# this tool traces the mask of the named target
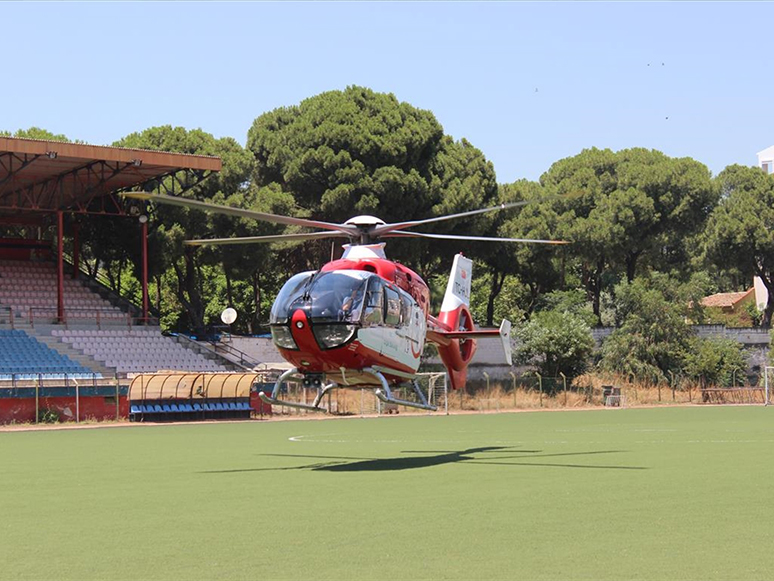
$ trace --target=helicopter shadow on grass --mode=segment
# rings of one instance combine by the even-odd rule
[[[274,457],[325,460],[329,461],[290,467],[241,469],[209,471],[204,473],[227,473],[292,470],[304,470],[334,472],[366,472],[395,471],[426,468],[448,464],[463,463],[487,465],[526,467],[545,467],[620,470],[646,470],[646,467],[637,466],[542,462],[535,462],[534,459],[626,453],[626,450],[604,450],[541,454],[542,450],[528,450],[499,446],[469,448],[457,451],[404,451],[403,454],[422,454],[415,456],[402,456],[390,458],[367,458],[294,454],[265,454],[261,456]],[[484,454],[483,458],[478,455]]]

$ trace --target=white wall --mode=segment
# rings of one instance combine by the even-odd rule
[[[755,302],[759,310],[764,310],[767,304],[768,300],[768,292],[762,281],[759,277],[754,277],[754,282]]]
[[[757,154],[758,160],[758,166],[762,168],[765,163],[767,165],[768,173],[774,173],[774,146],[768,147],[770,148],[765,149]]]

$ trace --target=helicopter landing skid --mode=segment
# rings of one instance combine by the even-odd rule
[[[389,404],[393,404],[416,408],[428,411],[437,411],[437,407],[429,404],[425,396],[417,383],[416,379],[412,379],[412,386],[420,401],[416,402],[398,399],[393,396],[386,379],[381,372],[372,368],[362,370],[367,372],[378,379],[382,386],[381,388],[375,390],[375,394],[378,399],[384,403]]]
[[[322,401],[324,396],[337,386],[334,384],[329,384],[320,388],[312,404],[306,404],[298,402],[292,402],[279,399],[278,397],[285,382],[291,376],[299,373],[298,369],[292,368],[281,374],[275,384],[270,396],[261,390],[258,395],[262,401],[271,405],[276,405],[324,413],[328,412],[328,409],[320,407]]]

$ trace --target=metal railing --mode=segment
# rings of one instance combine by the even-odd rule
[[[97,286],[107,294],[108,294],[111,300],[122,304],[130,310],[134,310],[136,314],[142,311],[137,305],[142,304],[142,290],[136,290],[133,292],[127,292],[123,295],[113,290],[110,278],[106,276],[102,270],[98,270],[96,275],[92,275],[84,265],[84,261],[79,261],[79,273],[85,276],[88,283]],[[159,314],[153,307],[149,305],[149,312],[155,316],[146,317],[152,324],[157,325]],[[62,256],[72,269],[73,265],[72,256],[65,252]],[[135,319],[141,320],[143,317],[135,317]]]
[[[251,371],[259,362],[252,360],[244,353],[236,349],[243,357],[239,362],[233,361],[217,351],[215,348],[205,345],[183,334],[173,334],[172,336],[177,338],[178,342],[183,341],[185,342],[200,353],[203,351],[215,356],[219,359],[225,359],[230,363],[238,366],[245,370]]]
[[[31,327],[35,328],[35,322],[43,324],[59,323],[64,325],[66,329],[72,324],[88,324],[95,323],[99,329],[108,322],[112,322],[114,326],[119,324],[131,327],[133,323],[133,318],[130,314],[113,309],[65,308],[63,312],[63,320],[59,320],[57,307],[29,307],[27,319]]]
[[[244,352],[226,343],[212,340],[207,342],[217,354],[221,355],[224,353],[233,358],[238,359],[238,363],[242,366],[247,368],[252,369],[261,363],[261,362],[251,357]]]
[[[5,324],[9,325],[13,329],[15,329],[15,317],[14,312],[12,307],[0,306],[0,324]]]

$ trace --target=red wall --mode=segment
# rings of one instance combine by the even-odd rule
[[[0,424],[35,422],[35,398],[0,398]],[[116,420],[115,403],[106,403],[104,396],[80,396],[80,420]],[[59,413],[60,421],[75,421],[76,406],[74,397],[39,397],[39,410],[51,409]],[[251,393],[251,406],[256,414],[260,414],[263,409],[263,415],[271,415],[271,406],[263,402],[256,393]],[[129,411],[129,406],[126,396],[121,395],[119,399],[119,415],[121,419],[127,419]],[[69,409],[69,414],[65,412]]]
[[[0,238],[0,258],[19,260],[29,260],[33,258],[45,260],[49,260],[52,258],[51,243],[48,242],[24,239]]]
[[[0,398],[0,423],[14,423],[35,422],[35,398]],[[112,420],[116,418],[115,403],[105,403],[105,397],[99,396],[92,397],[80,397],[79,407],[80,419]],[[62,421],[75,421],[76,406],[74,397],[39,397],[39,410],[51,409],[58,412]],[[122,395],[119,399],[119,416],[125,419],[128,415],[128,403],[126,397]],[[69,409],[69,414],[65,411]]]

